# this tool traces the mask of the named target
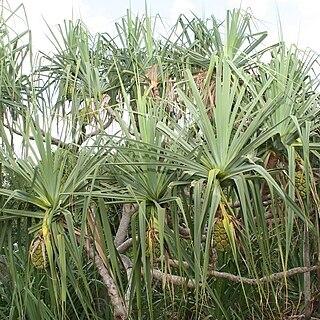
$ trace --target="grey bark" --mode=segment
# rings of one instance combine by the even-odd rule
[[[137,211],[138,205],[136,204],[124,204],[123,207],[121,220],[115,237],[114,242],[116,248],[120,246],[125,240],[127,236],[128,230],[130,223],[132,215]]]

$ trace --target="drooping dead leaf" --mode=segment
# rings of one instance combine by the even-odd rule
[[[160,96],[158,89],[158,73],[157,68],[158,70],[158,65],[156,64],[154,64],[151,68],[147,70],[146,74],[146,78],[147,80],[150,84],[150,86],[147,91],[147,93],[148,95],[151,90],[155,98]]]

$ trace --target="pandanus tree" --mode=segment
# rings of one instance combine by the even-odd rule
[[[3,10],[1,46],[1,162],[2,178],[0,224],[0,293],[0,315],[5,318],[56,319],[206,319],[259,319],[303,316],[307,319],[317,312],[319,242],[318,221],[318,121],[319,113],[318,78],[314,71],[317,61],[311,52],[302,52],[281,42],[270,47],[262,47],[267,32],[253,32],[253,17],[240,10],[229,11],[221,24],[214,16],[206,20],[181,16],[174,27],[165,35],[155,34],[161,18],[135,17],[130,12],[116,23],[117,37],[106,34],[92,35],[82,22],[65,22],[50,34],[55,49],[52,54],[41,53],[38,60],[33,59],[30,43],[22,45],[23,32],[15,37],[10,30],[11,19],[22,7],[15,12]],[[17,136],[22,139],[21,147],[14,143]]]

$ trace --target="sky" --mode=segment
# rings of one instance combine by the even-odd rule
[[[173,25],[180,13],[191,16],[193,12],[198,16],[204,18],[214,15],[219,20],[223,20],[228,9],[241,8],[250,11],[254,17],[258,19],[258,31],[268,31],[269,35],[269,44],[275,43],[279,40],[278,33],[279,27],[277,18],[279,13],[284,39],[288,45],[297,44],[300,49],[310,48],[320,55],[320,0],[314,0],[188,0],[81,0],[0,0],[0,10],[10,2],[11,9],[15,9],[22,3],[27,14],[29,26],[32,31],[33,42],[35,50],[40,50],[47,53],[51,47],[47,37],[50,33],[46,23],[54,30],[66,19],[82,19],[92,33],[103,32],[114,33],[114,23],[125,15],[128,8],[135,14],[144,14],[146,4],[152,16],[159,14],[168,27]],[[17,18],[16,29],[25,28],[24,24]]]
[[[44,20],[53,28],[65,19],[73,19],[82,18],[91,32],[107,32],[112,33],[114,29],[114,23],[126,14],[126,10],[130,8],[134,14],[144,14],[146,4],[151,15],[159,14],[168,26],[172,25],[180,13],[192,16],[191,12],[203,18],[213,15],[220,20],[224,19],[226,10],[236,8],[249,9],[258,20],[258,27],[260,31],[269,31],[269,42],[277,42],[279,26],[277,22],[277,16],[279,12],[284,39],[288,45],[295,43],[302,49],[310,48],[320,54],[320,0],[314,0],[191,0],[111,0],[9,0],[12,9],[22,2],[26,10],[36,49],[43,49],[47,47],[49,42],[46,38],[49,32]]]

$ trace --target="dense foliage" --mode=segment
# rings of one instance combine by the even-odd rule
[[[255,31],[256,22],[250,14],[240,10],[228,11],[222,23],[213,16],[206,20],[181,16],[169,31],[156,32],[163,24],[160,17],[152,19],[147,15],[135,18],[131,12],[115,23],[116,36],[90,33],[82,22],[65,21],[56,29],[50,29],[54,53],[33,53],[31,45],[31,30],[14,33],[15,18],[24,16],[24,8],[10,9],[7,2],[1,0],[0,40],[0,128],[1,132],[0,267],[0,319],[285,319],[291,316],[309,319],[319,311],[319,164],[319,105],[317,55],[280,42],[271,46],[263,45],[268,33]]]

